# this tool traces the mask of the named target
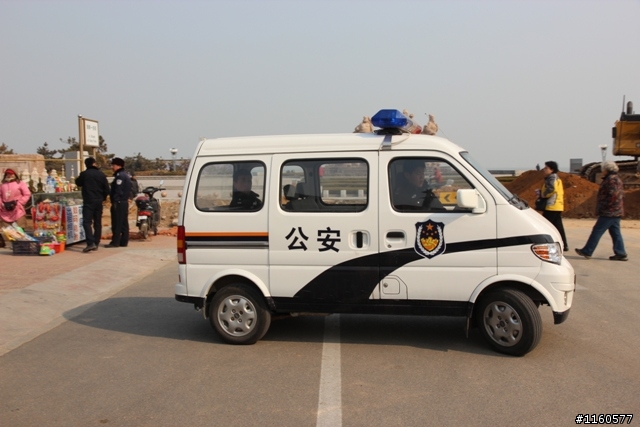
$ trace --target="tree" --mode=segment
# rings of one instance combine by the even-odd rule
[[[179,171],[187,173],[190,163],[190,159],[181,159],[179,162],[178,169]]]
[[[3,144],[0,144],[0,154],[15,154],[12,148],[11,150],[5,143],[1,143]]]
[[[60,142],[69,146],[65,149],[58,150],[60,153],[76,151],[79,151],[79,142],[74,138],[76,137],[68,137],[66,141],[61,138],[60,137]]]
[[[153,163],[153,169],[156,170],[160,171],[164,171],[168,170],[168,165],[166,160],[158,158],[157,157]]]
[[[59,153],[59,150],[53,150],[49,149],[48,143],[44,141],[43,146],[37,147],[36,153],[42,155],[46,159],[51,159],[60,158],[55,156]],[[52,169],[56,169],[57,162],[49,162],[45,161],[45,169],[48,170]]]
[[[125,165],[125,169],[131,172],[139,171],[154,170],[154,165],[152,161],[146,158],[139,153],[131,157],[124,157]]]
[[[98,163],[104,165],[109,163],[110,159],[114,157],[114,154],[107,153],[108,150],[107,145],[103,137],[99,134],[99,145],[96,149],[96,159]]]
[[[107,153],[108,148],[106,143],[103,137],[99,135],[99,147],[85,147],[85,151],[89,152],[89,155],[94,156],[98,164],[102,165],[106,165],[110,163],[110,159],[116,155]],[[67,152],[75,152],[79,151],[79,141],[77,141],[75,137],[68,137],[66,141],[60,137],[60,141],[64,144],[67,144],[67,148],[62,149],[57,151],[61,153],[61,154]]]

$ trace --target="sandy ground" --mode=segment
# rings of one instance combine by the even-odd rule
[[[563,218],[563,223],[566,228],[570,227],[581,228],[592,228],[595,223],[596,219],[583,219],[567,218]],[[640,229],[640,220],[624,220],[624,218],[621,222],[621,228],[626,229]]]

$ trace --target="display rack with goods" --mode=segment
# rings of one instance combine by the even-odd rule
[[[82,226],[82,197],[80,192],[60,192],[58,193],[35,193],[32,197],[32,213],[34,233],[47,232],[58,235],[63,234],[67,245],[73,243],[85,240],[84,230]]]

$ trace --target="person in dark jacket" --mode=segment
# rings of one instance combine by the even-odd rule
[[[613,161],[606,161],[602,163],[601,169],[603,176],[603,180],[598,191],[597,198],[596,213],[598,218],[586,243],[582,249],[575,248],[577,254],[587,259],[591,258],[602,235],[608,230],[612,238],[614,255],[609,257],[610,260],[623,261],[627,261],[628,259],[620,229],[620,220],[623,215],[623,199],[624,195],[623,184],[617,173],[619,168]]]
[[[394,208],[401,211],[441,211],[445,209],[428,184],[425,180],[425,160],[412,159],[403,161],[403,174],[399,177],[394,185],[392,197]]]
[[[245,169],[238,169],[233,176],[233,189],[232,200],[229,206],[234,209],[247,210],[259,210],[262,205],[258,194],[252,191],[252,175],[250,171]]]
[[[111,214],[112,230],[113,236],[111,242],[105,246],[106,248],[125,247],[128,245],[129,235],[128,210],[128,203],[131,190],[131,181],[129,176],[124,169],[124,160],[120,158],[116,157],[111,160],[111,165],[114,172],[114,177],[111,186],[110,196],[111,204]]]
[[[130,199],[133,200],[135,199],[140,191],[139,186],[139,184],[137,180],[137,176],[134,172],[131,175],[131,188]]]
[[[96,161],[92,156],[85,159],[86,169],[76,178],[75,183],[82,191],[83,205],[82,209],[83,219],[83,226],[85,233],[87,246],[83,249],[84,254],[97,249],[101,238],[102,223],[103,203],[109,194],[109,184],[105,174],[97,167]]]

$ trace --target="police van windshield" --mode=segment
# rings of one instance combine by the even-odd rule
[[[467,152],[461,152],[460,155],[479,173],[511,204],[521,209],[528,207],[527,202],[521,199],[516,195],[512,194],[509,190],[504,187],[501,182],[497,180],[494,176],[479,163]]]

